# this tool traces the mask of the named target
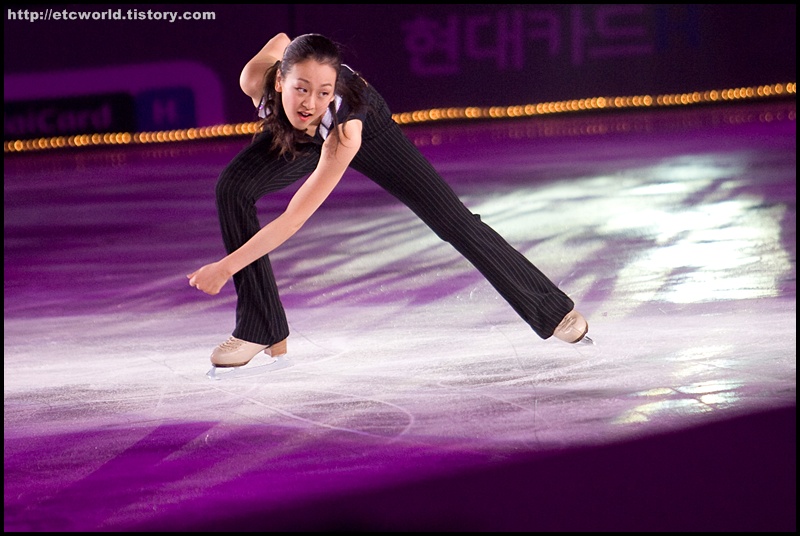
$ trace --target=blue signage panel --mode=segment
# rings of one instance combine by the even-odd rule
[[[183,87],[174,87],[172,88],[159,88],[140,92],[136,96],[136,113],[138,132],[170,130],[197,127],[195,113],[195,100],[193,91],[189,88]]]

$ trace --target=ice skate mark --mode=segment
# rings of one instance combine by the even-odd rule
[[[336,395],[345,398],[353,399],[361,401],[370,402],[379,405],[388,406],[395,409],[407,417],[407,423],[400,432],[388,437],[386,435],[374,434],[366,432],[360,432],[360,433],[374,437],[395,441],[399,439],[410,431],[416,421],[414,414],[405,408],[396,404],[375,398],[371,397],[365,397],[356,395],[349,393],[343,393],[323,391],[322,393]],[[356,431],[351,429],[352,432]]]
[[[311,345],[312,347],[321,351],[320,353],[324,356],[317,360],[313,361],[315,363],[325,362],[331,359],[335,359],[347,353],[348,349],[348,345],[345,339],[342,339],[338,345],[334,339],[334,344],[330,344],[326,346],[315,341],[300,330],[296,329],[290,322],[289,326],[292,334],[293,340],[300,339]]]
[[[344,432],[362,436],[384,440],[397,441],[409,431],[415,423],[414,415],[403,407],[388,402],[366,397],[360,397],[349,394],[345,394],[329,392],[323,392],[321,393],[337,395],[346,398],[362,400],[388,406],[396,409],[407,417],[407,422],[401,431],[390,436],[368,432],[363,430],[334,425],[301,416],[296,414],[262,402],[256,399],[248,397],[243,397],[242,399],[259,406],[296,421],[322,428]]]
[[[534,448],[541,445],[541,441],[539,437],[540,421],[538,410],[538,397],[536,384],[528,387],[532,390],[533,401],[532,406],[518,403],[503,398],[495,393],[495,389],[501,389],[521,383],[531,382],[532,378],[530,369],[532,358],[525,358],[520,355],[517,346],[505,332],[496,325],[491,325],[489,331],[502,337],[513,357],[503,357],[504,361],[509,361],[509,370],[505,373],[506,379],[477,383],[471,380],[466,385],[463,381],[451,380],[438,380],[435,385],[456,393],[497,402],[510,408],[515,408],[529,415],[533,436],[531,440],[519,438],[518,441],[527,448]],[[504,347],[501,343],[495,347]]]

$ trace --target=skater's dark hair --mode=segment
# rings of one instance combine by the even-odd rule
[[[335,94],[340,96],[351,111],[359,109],[363,104],[360,90],[367,84],[358,74],[347,83],[339,75],[342,62],[341,46],[322,35],[310,33],[296,37],[285,49],[282,60],[278,61],[266,71],[264,86],[264,116],[258,131],[269,131],[273,134],[272,150],[277,151],[279,156],[287,155],[293,158],[297,155],[297,142],[301,140],[302,134],[292,126],[283,108],[280,94],[274,89],[278,70],[285,79],[296,64],[308,60],[313,60],[321,64],[331,66],[337,74]],[[333,123],[329,133],[339,143],[338,119],[335,108],[335,101],[329,105],[333,118]]]

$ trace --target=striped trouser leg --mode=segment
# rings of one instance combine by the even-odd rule
[[[560,321],[574,306],[573,301],[523,255],[467,208],[398,126],[394,125],[376,138],[363,141],[362,147],[351,166],[371,179],[406,205],[441,238],[449,243],[479,270],[499,293],[542,339],[549,338]]]
[[[308,145],[304,153],[293,161],[268,155],[270,137],[263,136],[236,156],[220,174],[216,187],[216,201],[224,245],[228,253],[235,251],[260,230],[261,226],[257,214],[256,202],[265,195],[283,188],[312,172],[319,158],[319,148]],[[265,255],[235,274],[233,278],[237,294],[236,323],[233,336],[254,343],[271,345],[289,336],[288,324],[268,256]]]

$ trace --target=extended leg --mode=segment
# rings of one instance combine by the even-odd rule
[[[489,282],[541,338],[549,338],[562,320],[574,307],[573,301],[523,255],[464,205],[449,186],[399,128],[388,129],[378,137],[365,141],[352,166],[392,194],[405,204],[440,237],[451,244],[484,275]]]

